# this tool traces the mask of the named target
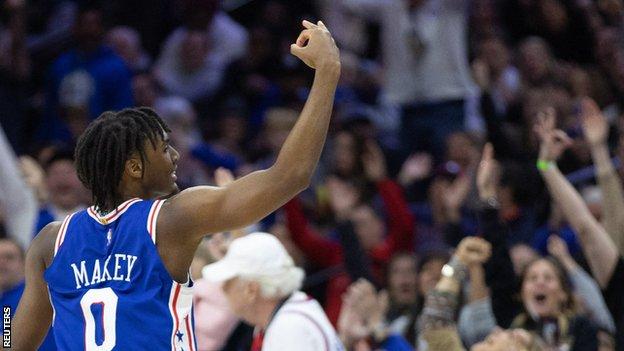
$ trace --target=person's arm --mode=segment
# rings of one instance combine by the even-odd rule
[[[555,129],[555,111],[550,109],[540,115],[541,120],[535,128],[541,139],[541,146],[538,167],[551,195],[561,208],[566,219],[578,235],[580,240],[583,251],[594,276],[601,287],[605,287],[608,283],[618,260],[619,254],[615,245],[604,229],[592,215],[580,195],[560,171],[555,162],[572,143],[570,139],[563,131]]]
[[[565,269],[570,279],[576,293],[582,300],[588,313],[589,318],[593,320],[597,325],[611,333],[616,332],[614,321],[608,309],[597,283],[581,268],[571,256],[564,240],[555,235],[551,235],[548,241],[548,252],[560,262]]]
[[[493,312],[491,300],[488,296],[480,300],[473,301],[462,307],[459,317],[458,324],[459,333],[464,344],[468,346],[471,346],[485,339],[496,326],[496,319]]]
[[[61,222],[54,222],[47,225],[34,239],[26,255],[25,273],[26,279],[25,289],[18,306],[12,327],[13,334],[12,342],[13,350],[21,351],[37,349],[44,339],[52,321],[53,312],[49,297],[47,284],[44,279],[44,271],[52,259],[54,242],[60,227]]]
[[[459,333],[464,344],[470,346],[484,339],[496,326],[496,319],[493,312],[492,305],[485,279],[485,272],[482,264],[476,264],[468,267],[470,280],[468,299],[468,303],[462,307],[459,317],[458,324]]]
[[[620,254],[624,254],[624,205],[624,193],[621,181],[612,163],[607,142],[609,127],[607,120],[602,114],[599,108],[593,100],[586,98],[583,102],[582,114],[583,128],[585,138],[590,146],[593,161],[595,165],[598,184],[601,190],[603,198],[602,214],[602,223],[606,231],[610,236],[614,242]]]
[[[314,81],[307,101],[297,122],[284,144],[273,166],[265,170],[257,171],[239,179],[224,187],[194,187],[181,192],[166,201],[158,218],[157,227],[161,236],[175,236],[178,241],[199,242],[204,235],[244,227],[261,219],[281,206],[308,186],[310,179],[317,164],[325,141],[333,105],[334,96],[340,73],[339,52],[329,32],[321,22],[317,25],[304,21],[305,30],[301,33],[296,43],[291,45],[291,52],[311,67],[316,69]]]
[[[443,269],[443,275],[433,290],[427,295],[423,311],[418,323],[419,333],[430,345],[437,345],[431,350],[453,350],[460,349],[461,345],[455,322],[455,314],[459,301],[459,295],[468,267],[478,264],[482,264],[490,257],[491,247],[487,241],[476,237],[466,237],[458,246],[456,253],[448,264]]]
[[[17,160],[1,127],[0,128],[0,169],[0,202],[5,214],[4,218],[8,234],[19,242],[23,248],[27,248],[31,241],[37,212],[37,202],[33,192],[26,184],[20,171]]]
[[[492,255],[485,265],[486,281],[487,285],[490,289],[492,305],[498,325],[505,327],[509,326],[520,308],[514,297],[519,287],[510,256],[507,242],[509,235],[509,229],[499,217],[499,205],[497,197],[497,192],[500,172],[499,167],[494,157],[494,147],[489,143],[485,146],[477,174],[477,185],[481,206],[477,213],[480,228],[483,238],[492,245]]]
[[[339,263],[336,258],[341,255],[341,248],[338,244],[320,236],[318,233],[311,229],[306,218],[301,204],[299,198],[295,198],[284,206],[286,219],[286,223],[293,241],[306,257],[321,267],[325,268],[330,267]]]
[[[384,260],[389,258],[392,254],[402,251],[413,252],[415,247],[415,224],[414,217],[410,211],[401,187],[393,181],[388,179],[377,181],[377,188],[382,199],[386,210],[387,222],[388,228],[386,240],[379,246],[374,248],[371,254],[375,258]]]
[[[399,251],[414,251],[414,218],[410,211],[402,189],[397,183],[388,178],[385,157],[379,146],[370,139],[366,144],[366,152],[363,154],[362,159],[364,170],[368,180],[374,183],[383,201],[386,212],[388,230],[386,240],[379,246],[374,248],[371,253],[373,258],[383,261],[389,259],[392,254]]]
[[[340,241],[344,258],[344,263],[346,270],[353,282],[359,279],[365,279],[369,281],[374,282],[373,276],[371,270],[370,261],[369,261],[365,251],[362,247],[354,230],[353,225],[350,221],[340,222],[336,227]]]

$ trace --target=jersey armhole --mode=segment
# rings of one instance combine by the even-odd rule
[[[70,221],[74,214],[69,214],[71,215],[66,216],[61,225],[58,232],[56,237],[54,249],[54,253],[53,257],[55,257],[57,254],[65,238],[69,224]]]
[[[153,243],[156,244],[156,235],[157,221],[160,210],[165,201],[166,200],[155,200],[150,209],[147,221],[147,231],[149,234]]]

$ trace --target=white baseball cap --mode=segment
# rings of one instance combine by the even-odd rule
[[[223,282],[238,276],[253,277],[263,277],[278,276],[287,272],[294,267],[294,262],[284,247],[274,235],[266,233],[256,232],[247,235],[232,241],[224,258],[217,262],[205,266],[202,270],[203,278],[209,281],[217,283]]]

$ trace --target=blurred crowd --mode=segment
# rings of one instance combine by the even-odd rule
[[[341,50],[342,69],[330,131],[322,160],[310,188],[250,230],[274,233],[307,274],[302,290],[319,300],[348,350],[624,350],[624,167],[624,0],[261,0],[249,1],[189,0],[5,0],[0,3],[0,238],[0,293],[4,305],[16,306],[23,284],[24,250],[43,226],[89,205],[92,198],[78,180],[73,163],[73,146],[88,124],[103,112],[137,105],[152,107],[172,129],[171,140],[181,155],[177,170],[179,187],[221,183],[271,165],[305,103],[314,73],[288,52],[306,19],[325,21]],[[234,318],[218,288],[200,279],[196,286],[196,329],[199,350],[249,350],[252,329]],[[243,233],[224,233],[202,243],[194,263],[193,276],[201,278],[200,268],[221,257],[230,239]],[[54,350],[53,340],[46,340],[47,349]]]

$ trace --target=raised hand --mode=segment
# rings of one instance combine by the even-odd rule
[[[449,186],[443,189],[443,196],[444,204],[447,210],[451,212],[459,212],[465,201],[471,189],[471,179],[468,175],[462,174],[455,179]]]
[[[32,158],[28,156],[20,156],[19,161],[20,167],[25,181],[28,186],[34,191],[38,200],[40,204],[45,203],[48,199],[49,196],[45,181],[45,173],[42,167]]]
[[[568,258],[571,258],[566,242],[561,238],[557,235],[551,235],[548,240],[548,253],[552,256],[556,258],[560,261],[562,261]]]
[[[483,200],[494,197],[496,196],[496,192],[499,179],[499,168],[498,164],[494,158],[494,151],[493,146],[489,143],[487,143],[484,148],[480,164],[477,173],[477,186],[480,198]]]
[[[354,186],[335,177],[330,177],[326,182],[329,198],[329,203],[336,217],[341,220],[346,220],[360,199],[360,195],[358,191]]]
[[[295,43],[291,45],[290,49],[292,54],[302,60],[305,64],[314,69],[317,69],[329,66],[334,67],[340,67],[340,58],[339,51],[331,34],[325,25],[320,20],[317,25],[305,20],[302,23],[305,28],[298,37]]]
[[[581,116],[583,132],[586,140],[592,146],[603,144],[607,142],[609,127],[608,121],[606,120],[597,104],[591,98],[585,97],[582,102]]]
[[[479,264],[485,263],[489,258],[491,254],[491,244],[482,238],[470,236],[465,238],[459,243],[455,256],[461,262],[468,267]]]
[[[564,131],[555,128],[556,124],[555,110],[552,108],[548,108],[538,114],[538,123],[533,127],[541,142],[539,155],[539,159],[543,161],[553,162],[559,159],[563,152],[572,145],[572,141]]]
[[[372,140],[368,140],[365,145],[365,151],[362,156],[363,165],[366,176],[369,180],[374,182],[382,180],[387,177],[387,173],[385,157],[380,147]]]
[[[407,186],[414,182],[421,180],[427,177],[431,174],[433,163],[431,155],[427,153],[419,153],[410,156],[403,164],[399,173],[398,179],[402,186]]]
[[[350,285],[347,291],[343,297],[343,302],[338,322],[338,330],[345,344],[350,345],[371,335],[371,330],[368,320],[369,312],[374,308],[377,303],[374,287],[366,280],[361,279]]]

